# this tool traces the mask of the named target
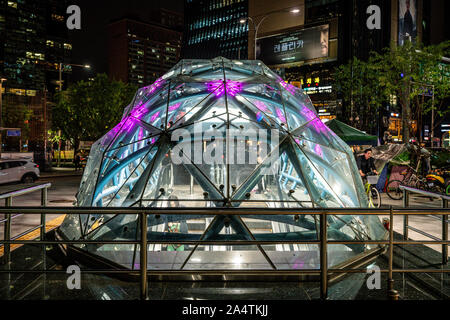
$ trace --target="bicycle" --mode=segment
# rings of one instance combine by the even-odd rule
[[[379,176],[372,174],[367,174],[366,176],[365,191],[367,195],[369,202],[369,208],[380,208],[381,206],[381,197],[379,191],[373,186],[377,184],[379,177]]]
[[[418,189],[425,189],[425,185],[424,178],[418,173],[418,169],[421,161],[419,159],[416,169],[408,165],[408,168],[400,174],[404,177],[402,180],[393,180],[388,183],[386,187],[386,192],[389,197],[394,200],[402,200],[403,196],[403,192],[400,188],[400,186],[406,186]]]

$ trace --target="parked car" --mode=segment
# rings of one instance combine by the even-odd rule
[[[0,184],[13,182],[32,183],[38,179],[40,175],[39,165],[34,163],[29,160],[0,160]]]

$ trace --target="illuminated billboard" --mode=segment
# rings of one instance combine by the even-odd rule
[[[328,57],[329,49],[328,50],[329,30],[329,25],[324,25],[320,26],[314,27],[258,39],[257,42],[256,55],[257,59],[261,60],[268,65],[274,65],[290,63],[318,58]]]
[[[416,0],[399,0],[399,23],[398,28],[399,32],[398,37],[398,43],[401,47],[403,45],[405,40],[415,42],[417,35],[417,9]]]

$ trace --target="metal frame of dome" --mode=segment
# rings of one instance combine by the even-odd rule
[[[260,61],[233,61],[220,57],[210,60],[183,60],[153,84],[138,91],[132,103],[126,108],[121,122],[93,145],[77,196],[78,206],[101,207],[170,207],[177,206],[202,207],[265,206],[277,208],[352,207],[367,207],[367,201],[351,150],[346,144],[321,122],[308,96],[299,89],[287,83]],[[247,218],[285,226],[275,233],[254,235],[241,217],[221,215],[210,218],[203,231],[203,235],[190,233],[185,230],[175,234],[166,232],[167,224],[202,218],[194,216],[149,217],[150,238],[194,240],[203,239],[281,239],[290,233],[301,239],[317,239],[318,219],[310,216],[251,216]],[[90,239],[137,238],[137,216],[96,215],[68,216],[59,230],[68,239],[86,238]],[[375,239],[385,236],[385,231],[377,218],[364,216],[330,216],[328,222],[331,237],[337,239]],[[228,157],[235,156],[229,149],[229,130],[241,131],[245,142],[245,154],[251,154],[261,140],[254,140],[245,134],[250,128],[278,133],[278,141],[269,134],[262,139],[268,150],[265,158],[252,165],[231,165]],[[181,142],[172,138],[178,130],[184,130],[192,134],[192,140],[182,142],[192,144],[200,140],[205,147],[194,151],[194,155],[183,154],[184,164],[174,164],[173,151]],[[192,159],[220,140],[224,143],[225,162],[208,165],[195,163]],[[209,132],[209,140],[195,135],[194,126],[199,126],[202,132]],[[356,254],[368,249],[360,245],[347,245]],[[97,252],[98,248],[88,246],[87,251]],[[278,166],[272,167],[274,156]],[[233,231],[224,232],[228,225]],[[342,262],[339,258],[332,263]],[[134,261],[126,264],[134,266]],[[165,225],[164,230],[157,226]]]

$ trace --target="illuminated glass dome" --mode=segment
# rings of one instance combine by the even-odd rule
[[[219,57],[212,60],[183,60],[153,84],[138,91],[132,103],[126,108],[121,122],[93,145],[77,196],[78,206],[86,207],[263,207],[268,208],[367,207],[367,201],[351,149],[337,136],[321,122],[308,96],[299,89],[288,84],[260,61],[234,61]],[[149,240],[199,240],[234,240],[255,238],[260,240],[301,239],[317,239],[318,218],[306,215],[294,216],[250,216],[242,218],[235,216],[168,216],[150,216],[148,222]],[[149,269],[206,268],[204,262],[217,261],[210,268],[272,268],[262,252],[264,249],[277,268],[314,268],[318,266],[317,245],[219,246],[183,246],[158,244],[149,246]],[[68,215],[58,232],[69,240],[82,238],[94,240],[137,239],[137,215]],[[386,234],[378,218],[365,216],[329,216],[329,238],[338,240],[359,239],[377,239]],[[82,249],[129,268],[140,268],[135,262],[139,248],[133,245],[88,245]],[[361,245],[330,245],[329,265],[335,265],[370,249]]]

